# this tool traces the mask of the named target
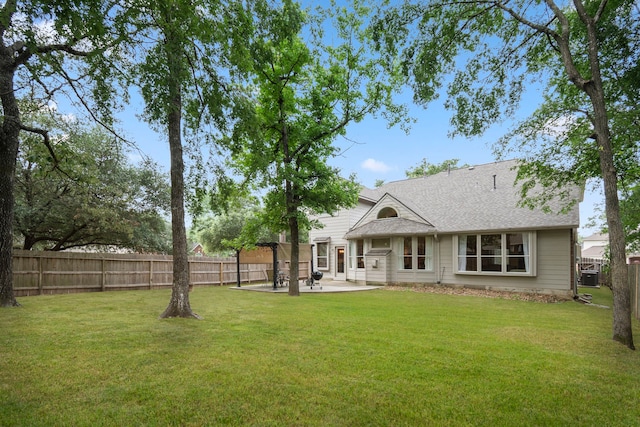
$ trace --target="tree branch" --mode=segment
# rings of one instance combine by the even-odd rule
[[[54,162],[54,166],[56,169],[59,162],[55,153],[51,145],[49,136],[48,131],[43,129],[31,127],[24,124],[20,122],[20,128],[25,131],[41,135],[43,138],[43,142],[49,153],[51,155]]]
[[[72,45],[80,41],[80,39],[73,39],[71,44],[66,43],[62,44],[54,44],[38,46],[34,46],[32,53],[34,54],[38,54],[56,52],[65,52],[75,56],[85,57],[91,54],[91,52],[82,51],[74,48],[73,49]]]
[[[485,8],[478,12],[471,15],[471,16],[467,17],[464,23],[460,28],[461,32],[465,30],[472,22],[480,16],[483,15],[492,9],[496,7],[498,7],[498,5],[494,3],[489,3],[489,7]]]
[[[594,17],[593,18],[594,23],[597,23],[600,19],[602,15],[603,14],[608,2],[608,0],[602,0]]]
[[[84,98],[77,88],[74,82],[76,81],[72,78],[61,67],[60,72],[71,88],[77,98],[94,121],[104,128],[108,132],[113,135],[117,139],[126,143],[130,145],[130,142],[121,136],[110,126],[98,118],[90,107],[86,102]]]
[[[510,15],[516,20],[522,24],[527,26],[539,32],[550,35],[552,37],[557,40],[559,34],[551,29],[546,25],[541,25],[527,19],[522,15],[506,5],[506,4],[498,0],[495,4],[496,6],[506,12]],[[560,19],[560,15],[564,16],[560,10],[553,2],[553,0],[545,0],[549,7],[553,10],[555,15]]]

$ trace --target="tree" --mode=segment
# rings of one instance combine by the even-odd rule
[[[424,176],[434,175],[441,172],[449,171],[453,169],[458,169],[468,167],[467,163],[466,165],[458,166],[459,159],[452,159],[443,161],[441,164],[434,164],[428,163],[426,158],[423,158],[422,162],[416,166],[405,171],[407,178],[416,178]]]
[[[33,127],[47,128],[54,143],[59,162],[54,166],[49,153],[38,136],[26,133],[21,138],[15,182],[15,230],[23,236],[23,249],[29,250],[35,247],[54,251],[85,246],[116,246],[139,251],[168,252],[166,240],[157,237],[168,237],[161,214],[168,212],[168,180],[155,164],[147,160],[136,166],[129,164],[121,141],[100,127],[81,126],[76,120],[67,119],[46,108],[41,107],[35,114],[25,114],[23,121]]]
[[[392,123],[400,121],[404,111],[392,103],[392,96],[398,87],[395,73],[385,73],[377,59],[367,53],[368,34],[363,29],[368,10],[357,3],[351,11],[334,6],[334,10],[325,12],[333,21],[331,44],[323,42],[322,22],[316,22],[295,3],[286,0],[277,6],[265,0],[254,2],[252,12],[254,30],[247,38],[251,61],[246,65],[254,95],[249,92],[254,108],[253,115],[237,123],[231,144],[233,164],[238,173],[258,188],[266,190],[262,220],[275,232],[289,230],[292,247],[289,295],[299,295],[298,272],[300,229],[310,226],[309,214],[328,213],[355,204],[360,188],[353,177],[346,179],[340,177],[338,170],[326,162],[338,152],[333,142],[337,136],[344,134],[346,126],[384,108]],[[302,37],[303,32],[314,36],[309,44]]]
[[[260,227],[259,216],[261,209],[256,200],[243,198],[234,202],[232,206],[225,212],[199,219],[194,231],[198,235],[198,240],[204,244],[207,252],[222,255],[228,255],[230,251],[234,252],[243,248],[253,246],[259,242],[270,242],[277,241],[278,236],[264,227]]]
[[[146,103],[146,117],[148,121],[163,126],[168,135],[170,154],[171,210],[173,258],[173,276],[172,293],[169,304],[160,317],[198,317],[191,309],[189,299],[189,281],[188,252],[185,223],[184,180],[184,165],[182,139],[183,90],[189,80],[188,59],[187,51],[191,47],[189,37],[194,34],[194,19],[195,11],[188,2],[167,0],[156,2],[153,8],[143,6],[133,22],[143,29],[147,27],[149,38],[158,37],[158,41],[147,51],[139,70],[141,78],[142,93]],[[148,20],[143,19],[148,13]]]
[[[33,128],[23,123],[18,99],[21,93],[29,91],[49,98],[65,89],[91,111],[93,117],[108,125],[111,111],[121,97],[112,96],[113,77],[119,70],[106,65],[118,56],[118,50],[109,50],[115,44],[111,25],[115,15],[112,11],[116,4],[98,0],[89,0],[74,4],[56,0],[19,2],[10,0],[0,5],[0,101],[2,105],[2,119],[0,125],[0,212],[0,307],[19,305],[13,294],[12,247],[13,239],[14,191],[16,163],[19,149],[19,136],[22,131],[39,135],[55,162],[57,158],[46,129]]]
[[[178,0],[162,0],[148,4],[143,0],[130,4],[129,11],[131,30],[135,35],[131,41],[136,63],[134,72],[145,102],[145,120],[167,132],[170,151],[171,175],[171,215],[173,246],[173,282],[171,300],[161,317],[198,317],[191,309],[189,299],[189,278],[185,221],[185,171],[183,133],[191,138],[188,144],[196,145],[204,130],[214,126],[212,133],[222,132],[227,115],[226,108],[234,90],[225,77],[232,57],[235,53],[234,47],[244,31],[234,31],[243,25],[243,20],[233,21],[226,19],[225,2]],[[242,10],[233,2],[228,2],[231,10]]]
[[[390,58],[401,51],[404,68],[411,79],[416,100],[424,104],[435,98],[442,83],[442,76],[462,62],[466,65],[458,68],[448,88],[447,106],[454,110],[452,125],[462,135],[478,135],[497,120],[514,115],[525,89],[548,81],[543,102],[531,119],[522,121],[514,132],[532,147],[538,147],[541,139],[551,142],[548,148],[526,157],[519,171],[525,197],[537,182],[547,189],[543,197],[528,198],[530,202],[543,203],[550,194],[562,192],[567,183],[581,184],[596,173],[603,180],[611,253],[612,286],[614,302],[613,339],[633,349],[630,302],[625,255],[625,238],[620,218],[618,177],[622,172],[629,152],[637,152],[638,138],[627,138],[623,124],[638,123],[637,98],[638,65],[639,13],[637,5],[633,0],[574,1],[561,4],[551,0],[533,4],[524,0],[508,1],[435,1],[415,2],[391,10],[373,25],[380,44]]]

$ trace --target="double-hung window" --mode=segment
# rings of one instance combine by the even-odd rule
[[[468,234],[457,236],[457,273],[511,274],[535,275],[532,259],[533,247],[535,234],[528,232],[515,233]]]
[[[326,270],[329,268],[328,259],[328,251],[329,253],[328,243],[317,243],[317,268],[320,269]]]
[[[418,236],[414,237],[406,237],[399,239],[398,246],[399,244],[398,251],[399,255],[398,264],[400,270],[425,270],[429,271],[433,270],[433,240],[431,236]]]
[[[417,242],[417,270],[433,270],[433,246],[431,237],[423,236],[419,236],[416,238]]]
[[[349,268],[353,269],[356,268],[364,268],[364,239],[359,239],[357,240],[353,240],[350,242],[349,261]]]
[[[405,237],[403,240],[403,269],[408,270],[413,269],[413,246],[411,237]]]

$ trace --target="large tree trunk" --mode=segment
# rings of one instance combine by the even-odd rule
[[[613,296],[613,339],[635,350],[633,340],[631,306],[631,298],[628,279],[628,268],[626,262],[626,240],[620,215],[618,192],[618,179],[613,158],[613,152],[610,137],[604,97],[594,93],[592,100],[594,106],[596,139],[600,148],[600,165],[604,186],[606,214],[609,236],[611,280]]]
[[[18,306],[13,290],[13,261],[12,257],[13,235],[14,200],[15,170],[19,144],[20,120],[19,109],[13,87],[13,64],[10,50],[3,46],[0,55],[0,97],[2,102],[3,114],[2,122],[0,126],[0,303],[0,307]]]
[[[289,289],[288,294],[291,296],[299,296],[299,224],[296,216],[293,215],[289,217],[289,225],[291,237],[291,254],[289,280]]]
[[[188,251],[185,224],[184,195],[184,180],[183,175],[184,165],[180,134],[180,121],[179,114],[171,113],[169,121],[169,139],[171,158],[171,196],[173,259],[173,272],[172,295],[168,306],[160,318],[175,317],[199,317],[191,310],[189,299],[189,276]]]
[[[5,307],[19,305],[14,296],[13,287],[13,261],[12,257],[13,233],[14,177],[18,146],[17,138],[12,128],[15,124],[9,122],[14,121],[6,116],[0,132],[0,306]]]
[[[628,268],[626,264],[626,239],[620,215],[618,192],[618,177],[614,162],[614,154],[611,138],[604,92],[599,62],[597,31],[594,21],[586,16],[582,11],[578,11],[587,28],[589,43],[588,50],[591,75],[591,80],[584,82],[583,89],[589,96],[594,110],[593,122],[596,140],[599,146],[601,172],[604,184],[605,206],[609,234],[611,278],[613,297],[613,339],[625,345],[631,349],[635,349],[633,341],[630,291],[628,279]]]
[[[610,153],[611,149],[609,145],[609,154],[603,147],[600,152],[600,160],[604,183],[605,201],[609,238],[611,279],[613,298],[613,339],[625,345],[631,349],[635,349],[633,341],[631,305],[631,298],[628,279],[628,268],[626,262],[626,250],[625,245],[626,241],[620,216],[617,182],[617,178],[613,164],[613,159]]]
[[[191,310],[189,299],[189,276],[188,253],[185,223],[184,192],[184,164],[181,137],[181,93],[180,52],[179,43],[168,34],[167,41],[167,55],[169,70],[169,89],[171,104],[168,116],[168,131],[170,151],[171,205],[171,212],[173,252],[173,274],[172,295],[168,306],[165,311],[161,314],[160,318],[177,317],[200,317]]]
[[[605,94],[602,79],[600,65],[597,20],[601,18],[600,12],[605,9],[600,9],[592,16],[588,14],[596,9],[586,7],[582,0],[572,0],[578,17],[587,31],[587,53],[589,61],[589,70],[582,70],[577,67],[574,61],[572,49],[578,47],[576,40],[572,40],[571,23],[564,11],[564,7],[559,7],[554,0],[544,0],[555,16],[552,27],[559,26],[559,31],[551,30],[551,26],[537,26],[508,7],[507,2],[497,3],[500,7],[518,21],[545,36],[551,36],[556,42],[555,49],[559,50],[567,77],[577,88],[588,95],[593,109],[593,117],[588,116],[592,122],[596,141],[599,148],[601,175],[604,183],[606,216],[609,230],[611,275],[614,305],[613,310],[613,339],[624,344],[631,349],[635,349],[633,342],[631,316],[630,290],[628,283],[628,270],[626,265],[625,236],[621,221],[618,194],[618,179],[614,161],[614,150],[612,145]]]

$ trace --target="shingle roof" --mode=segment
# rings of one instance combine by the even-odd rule
[[[547,228],[573,228],[579,226],[579,210],[577,204],[566,214],[548,213],[539,208],[532,209],[517,206],[520,199],[519,186],[515,186],[517,160],[512,160],[486,164],[468,168],[458,169],[429,176],[388,183],[374,190],[367,189],[366,198],[380,199],[386,192],[433,225],[430,232],[448,233],[470,231],[542,229]],[[382,231],[384,225],[376,224],[377,220],[351,230],[347,235],[351,239],[355,235],[372,235]],[[553,212],[559,212],[565,201],[556,200],[550,204]],[[575,199],[582,201],[582,188],[574,187],[571,193]],[[396,230],[395,225],[390,230]]]
[[[428,224],[421,223],[406,219],[400,218],[387,218],[383,219],[378,219],[367,223],[361,226],[351,229],[344,237],[350,239],[360,238],[365,236],[369,237],[382,236],[401,236],[417,234],[430,234],[436,231],[434,227]]]
[[[363,187],[360,192],[360,199],[370,202],[374,202],[380,198],[376,189],[370,189],[366,187]]]
[[[584,258],[603,258],[604,256],[606,247],[604,246],[593,246],[588,248],[581,251],[581,256]]]
[[[608,241],[608,234],[599,233],[596,233],[584,238],[583,241]]]

